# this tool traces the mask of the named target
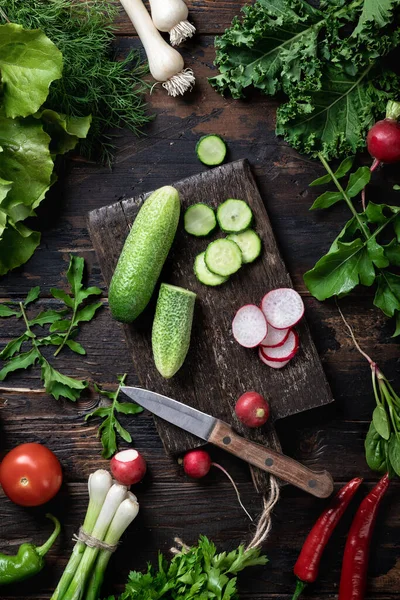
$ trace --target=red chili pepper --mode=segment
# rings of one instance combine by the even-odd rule
[[[362,502],[356,514],[352,523],[345,547],[343,560],[339,593],[339,600],[363,600],[365,594],[369,554],[370,544],[380,503],[389,485],[389,477],[387,473],[379,482]]]
[[[294,568],[294,573],[298,579],[295,593],[292,600],[297,600],[307,584],[315,582],[317,578],[321,558],[326,545],[330,538],[335,528],[363,480],[360,478],[354,478],[342,488],[339,491],[330,504],[322,513],[311,530],[303,546]]]

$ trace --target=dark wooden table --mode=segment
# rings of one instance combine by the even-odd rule
[[[257,95],[243,102],[220,98],[205,80],[213,71],[213,36],[226,28],[243,3],[239,0],[193,0],[188,2],[199,35],[183,49],[186,62],[196,71],[197,89],[183,99],[170,99],[157,87],[149,100],[149,109],[158,114],[147,130],[147,136],[139,139],[126,132],[117,134],[118,153],[113,171],[80,161],[71,161],[58,194],[47,199],[40,210],[43,233],[41,246],[27,265],[0,280],[0,300],[21,299],[34,284],[43,287],[43,306],[59,307],[50,297],[49,287],[64,286],[70,251],[86,258],[90,282],[104,288],[105,307],[91,323],[82,328],[80,339],[88,351],[84,359],[65,351],[62,367],[64,372],[104,383],[111,390],[118,374],[127,371],[130,383],[135,384],[135,370],[126,349],[121,326],[112,321],[106,304],[106,291],[86,227],[86,216],[89,210],[144,192],[203,170],[193,150],[198,137],[206,133],[219,133],[229,144],[229,159],[248,158],[252,165],[284,257],[295,284],[305,301],[308,319],[336,401],[334,405],[277,423],[285,451],[310,464],[322,465],[330,470],[338,487],[356,474],[366,478],[359,500],[378,478],[365,464],[363,445],[373,406],[368,365],[354,349],[344,329],[334,302],[319,303],[308,295],[301,276],[321,256],[348,216],[343,206],[318,214],[307,211],[317,194],[307,184],[323,171],[317,163],[299,155],[274,135],[275,102]],[[23,540],[44,541],[49,529],[43,514],[49,508],[62,519],[63,533],[48,557],[48,567],[31,582],[1,590],[1,600],[49,599],[72,548],[71,538],[83,519],[87,501],[87,477],[95,468],[106,467],[96,435],[97,423],[84,424],[84,414],[100,401],[95,393],[75,404],[55,400],[42,392],[38,372],[27,371],[10,377],[4,385],[35,390],[30,393],[0,393],[1,452],[26,441],[43,442],[56,452],[64,466],[65,482],[57,499],[48,507],[28,511],[13,504],[0,492],[0,550],[13,554]],[[252,528],[238,505],[229,483],[217,472],[198,484],[187,479],[174,459],[166,457],[149,413],[123,420],[149,464],[149,474],[136,491],[141,503],[140,516],[129,530],[110,568],[104,595],[121,589],[130,569],[143,569],[147,561],[155,561],[158,548],[167,553],[176,535],[193,544],[201,533],[211,537],[221,549],[228,549],[249,538]],[[241,598],[290,600],[294,586],[292,568],[304,538],[325,503],[290,487],[285,488],[275,513],[273,530],[264,548],[271,561],[267,567],[253,570],[241,578]],[[368,599],[381,600],[400,597],[400,510],[398,482],[393,482],[383,505],[371,555]],[[363,290],[340,302],[364,349],[374,357],[388,376],[399,383],[399,341],[391,339],[393,327],[373,305],[371,295]],[[356,502],[340,525],[324,556],[319,581],[308,594],[314,598],[333,598],[337,591],[343,547]],[[239,485],[245,504],[255,516],[261,507],[245,464],[213,449],[213,457],[227,467]],[[129,23],[121,14],[118,44],[122,53],[139,44]],[[11,321],[0,320],[0,346],[17,333]],[[394,178],[395,170],[385,172]]]

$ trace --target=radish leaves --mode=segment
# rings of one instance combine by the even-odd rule
[[[334,180],[337,192],[326,192],[316,199],[311,208],[326,208],[341,200],[346,202],[353,215],[333,242],[327,254],[320,259],[313,268],[303,276],[307,287],[314,297],[321,301],[333,296],[342,296],[350,292],[359,284],[367,286],[378,285],[373,303],[389,317],[397,316],[397,326],[395,335],[400,335],[400,277],[389,269],[400,265],[400,207],[369,202],[364,212],[358,214],[352,202],[352,198],[357,196],[369,181],[371,173],[367,167],[361,167],[349,175],[347,187],[339,181],[348,173],[347,169],[340,167],[334,174],[324,158],[320,155],[321,160],[328,172],[327,176],[322,177],[312,183],[312,185],[324,184]],[[383,232],[386,238],[391,231],[393,238],[390,243],[382,244]]]

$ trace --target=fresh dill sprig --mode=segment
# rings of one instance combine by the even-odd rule
[[[93,118],[90,132],[86,140],[80,146],[81,153],[88,158],[96,157],[106,164],[111,164],[113,153],[112,134],[110,130],[114,128],[127,127],[136,134],[140,134],[143,127],[151,118],[146,112],[144,94],[148,86],[143,79],[148,69],[137,50],[131,50],[125,58],[117,60],[114,44],[115,34],[114,20],[118,13],[117,7],[108,0],[30,0],[0,0],[0,22],[8,20],[22,25],[26,28],[40,28],[55,43],[63,55],[63,77],[51,85],[46,107],[68,115],[81,116],[92,114]]]

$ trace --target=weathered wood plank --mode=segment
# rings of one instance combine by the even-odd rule
[[[198,282],[193,272],[193,259],[206,246],[205,242],[188,235],[180,228],[160,280],[191,289],[198,297],[190,350],[184,365],[173,379],[165,381],[155,369],[151,349],[151,325],[154,312],[154,302],[136,322],[124,329],[137,374],[143,386],[186,403],[232,424],[243,434],[252,440],[277,446],[275,439],[267,440],[265,431],[255,430],[249,431],[238,420],[234,411],[237,398],[246,390],[255,389],[269,399],[272,421],[332,402],[332,397],[305,320],[298,327],[301,340],[301,349],[297,357],[282,371],[265,368],[254,351],[245,350],[235,343],[230,332],[232,318],[239,306],[252,302],[257,304],[268,289],[291,286],[291,281],[278,250],[267,214],[247,163],[237,161],[175,184],[180,193],[182,212],[195,201],[207,203],[215,208],[228,197],[241,198],[249,204],[253,211],[256,228],[262,238],[263,250],[260,259],[244,268],[226,284],[217,289],[210,289]],[[89,213],[89,229],[106,282],[110,281],[127,234],[143,198],[129,200]],[[167,452],[180,453],[193,447],[193,437],[160,419],[155,420]]]

